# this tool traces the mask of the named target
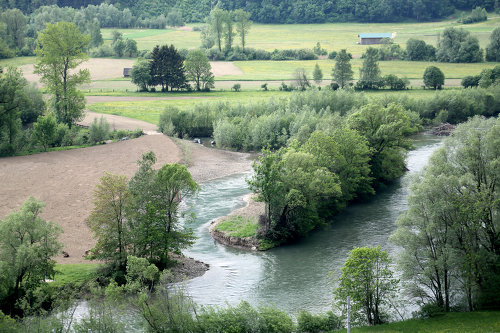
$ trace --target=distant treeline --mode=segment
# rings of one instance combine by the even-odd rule
[[[173,10],[179,11],[186,22],[202,22],[217,4],[222,8],[229,10],[243,9],[251,13],[251,19],[256,22],[265,23],[315,23],[352,21],[367,22],[395,22],[410,19],[423,21],[442,18],[452,14],[455,9],[470,10],[478,6],[490,11],[498,9],[498,2],[494,0],[426,0],[413,1],[407,0],[334,0],[330,1],[312,0],[221,0],[169,0],[165,1],[155,0],[118,0],[105,2],[114,6],[120,10],[129,9],[133,15],[138,18],[156,17],[160,15],[166,15]],[[0,8],[18,8],[25,13],[31,13],[41,6],[54,5],[78,8],[90,5],[100,5],[105,1],[98,0],[87,0],[83,1],[67,0],[0,0]]]

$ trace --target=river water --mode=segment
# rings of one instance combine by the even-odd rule
[[[253,252],[231,248],[215,243],[208,232],[208,228],[212,220],[244,206],[243,196],[249,193],[245,180],[250,174],[239,174],[202,184],[202,189],[198,197],[192,202],[197,219],[190,225],[198,238],[193,247],[186,251],[186,255],[193,257],[210,265],[210,270],[201,277],[188,281],[185,286],[187,292],[199,305],[214,305],[237,304],[244,299],[254,306],[273,305],[292,314],[296,314],[301,308],[316,313],[331,309],[332,293],[338,273],[351,249],[355,247],[379,245],[393,255],[398,250],[388,242],[388,238],[395,229],[395,222],[399,214],[406,210],[406,197],[408,193],[408,176],[422,169],[426,164],[430,156],[441,144],[441,138],[428,135],[419,135],[414,138],[414,149],[408,153],[407,161],[408,173],[403,177],[365,203],[352,205],[335,217],[334,221],[325,228],[314,232],[298,243],[281,247],[264,252]]]

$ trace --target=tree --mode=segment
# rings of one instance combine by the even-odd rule
[[[112,44],[115,44],[117,41],[122,40],[123,40],[123,34],[120,32],[116,30],[113,30],[112,33]]]
[[[57,123],[55,118],[52,113],[48,113],[46,116],[42,116],[38,117],[37,121],[34,125],[32,134],[34,138],[35,142],[41,143],[45,151],[47,151],[47,148],[54,142],[57,127]]]
[[[6,71],[0,68],[0,155],[12,155],[16,149],[15,140],[17,135],[21,128],[21,123],[20,114],[21,108],[29,102],[25,93],[24,88],[26,81],[22,76],[22,73],[13,67],[9,67]]]
[[[435,56],[435,48],[431,45],[425,43],[425,41],[412,38],[409,38],[406,44],[406,51],[408,59],[412,61],[432,61]]]
[[[37,57],[37,63],[35,66],[35,72],[41,75],[41,80],[46,86],[48,91],[53,94],[52,103],[58,121],[66,124],[71,128],[73,123],[83,118],[84,114],[85,99],[82,93],[77,90],[78,85],[89,81],[89,70],[79,70],[76,74],[71,71],[89,58],[84,52],[88,47],[90,40],[90,36],[81,34],[74,23],[62,22],[54,24],[48,24],[45,30],[39,33],[36,51]]]
[[[371,176],[376,182],[381,183],[390,181],[402,175],[405,168],[405,155],[406,149],[410,148],[410,142],[405,138],[419,129],[420,121],[418,114],[404,109],[401,105],[391,103],[385,107],[375,104],[368,104],[351,114],[348,118],[348,125],[366,138],[371,150],[371,158],[370,162],[371,172]]]
[[[356,248],[350,251],[347,259],[342,269],[342,273],[340,279],[339,284],[334,293],[337,304],[341,307],[344,317],[346,313],[347,296],[351,298],[351,310],[353,322],[360,324],[365,322],[371,325],[377,325],[383,323],[387,316],[387,312],[390,307],[390,301],[397,289],[398,281],[394,277],[390,267],[392,261],[386,251],[382,251],[379,246],[375,248],[366,247]]]
[[[113,43],[113,49],[117,57],[123,57],[125,50],[126,46],[125,42],[121,39],[118,39],[117,41]]]
[[[225,11],[217,7],[216,7],[211,11],[207,22],[210,27],[212,34],[215,38],[218,48],[221,53],[222,50],[222,46],[221,44],[224,32]]]
[[[180,11],[176,9],[173,9],[167,14],[166,19],[166,25],[170,26],[171,27],[179,27],[184,26],[184,21],[182,15]]]
[[[297,68],[294,73],[293,78],[296,88],[303,91],[308,87],[310,87],[310,85],[309,81],[307,77],[307,74],[304,68]]]
[[[96,240],[96,244],[91,251],[91,259],[107,260],[120,271],[125,271],[127,260],[128,249],[130,242],[131,232],[126,223],[126,209],[131,199],[127,184],[127,177],[120,175],[105,174],[98,183],[94,192],[94,207],[86,221]]]
[[[163,91],[168,91],[170,86],[170,90],[186,88],[186,80],[184,70],[184,63],[183,59],[173,45],[168,46],[166,45],[159,47],[158,45],[152,50],[151,71],[150,69],[151,77],[151,85],[161,85]]]
[[[198,91],[205,90],[209,90],[214,87],[214,76],[211,71],[211,66],[209,61],[205,53],[201,50],[194,50],[189,52],[186,58],[185,63],[185,68],[188,80],[195,82],[196,90]]]
[[[486,60],[488,61],[499,62],[500,60],[500,27],[496,27],[493,31],[490,36],[490,42],[486,49]]]
[[[347,49],[342,49],[335,58],[336,62],[332,74],[333,80],[339,84],[342,89],[351,81],[353,77],[353,73],[350,62],[351,56],[346,50]]]
[[[426,69],[423,76],[424,85],[429,88],[431,87],[436,90],[437,89],[441,89],[444,84],[444,82],[445,78],[443,73],[438,67],[434,66],[430,66],[426,68]]]
[[[316,63],[313,73],[313,79],[318,86],[321,82],[322,82],[323,74],[318,64]]]
[[[125,42],[124,52],[127,57],[136,57],[138,53],[137,44],[137,43],[135,40],[131,39],[126,39]]]
[[[379,60],[378,50],[372,47],[368,47],[364,55],[363,65],[360,70],[360,82],[358,82],[362,89],[373,89],[378,87],[381,80],[380,75],[380,70],[378,66],[378,58]]]
[[[251,14],[241,9],[238,9],[234,11],[234,17],[236,24],[236,30],[240,37],[241,41],[241,45],[243,50],[245,49],[246,39],[247,34],[249,33],[252,22],[250,19]]]
[[[136,64],[132,67],[131,74],[131,79],[132,83],[133,83],[139,87],[140,91],[148,91],[148,86],[152,80],[151,75],[151,63],[148,61],[143,59],[139,59]]]
[[[412,180],[408,211],[398,218],[396,231],[390,240],[403,247],[398,263],[402,270],[402,278],[408,283],[407,290],[410,295],[426,304],[434,304],[448,311],[462,300],[466,301],[470,312],[479,308],[499,309],[500,303],[500,271],[498,267],[500,260],[500,223],[496,217],[498,213],[498,168],[500,121],[494,118],[488,119],[476,116],[467,122],[459,125],[452,135],[445,141],[444,146],[433,154],[427,168],[419,175]]]
[[[54,267],[55,263],[51,258],[57,254],[61,247],[57,239],[62,230],[51,222],[46,221],[40,217],[44,204],[40,201],[30,197],[20,208],[17,212],[10,213],[0,224],[0,303],[7,314],[12,314],[18,304],[16,302],[28,292],[45,283],[46,278],[52,277],[55,273]],[[1,295],[2,291],[6,293]]]
[[[24,40],[26,27],[27,23],[27,19],[24,15],[18,8],[5,10],[0,16],[0,22],[5,22],[7,41],[6,39],[7,44],[11,49],[15,49],[19,50],[23,48],[24,44]]]
[[[232,49],[234,36],[236,35],[234,31],[234,13],[231,11],[224,11],[224,15],[223,19],[224,25],[224,31],[225,47],[226,51],[228,51]]]
[[[90,29],[90,35],[91,39],[90,44],[91,47],[98,47],[104,43],[103,38],[101,32],[100,26],[98,21],[94,21],[91,25],[89,31]]]
[[[450,28],[446,28],[439,37],[437,50],[436,51],[436,59],[441,62],[479,62],[483,60],[483,51],[480,49],[478,40],[476,37],[470,36],[470,32],[462,29]]]

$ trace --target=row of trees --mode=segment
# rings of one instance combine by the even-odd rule
[[[497,9],[498,5],[495,1],[487,0],[478,1],[464,0],[437,0],[413,2],[406,0],[374,1],[358,0],[354,1],[338,0],[326,3],[320,1],[310,0],[297,1],[285,0],[276,1],[260,0],[234,1],[223,0],[219,1],[221,8],[232,10],[242,9],[250,13],[252,20],[264,23],[314,23],[351,21],[370,22],[391,22],[412,19],[423,21],[442,18],[453,13],[455,9],[471,10],[479,6],[491,11]],[[192,0],[178,0],[165,2],[145,0],[134,1],[128,0],[118,0],[113,2],[116,7],[124,10],[136,17],[146,17],[157,16],[159,12],[164,15],[174,10],[178,11],[183,19],[188,22],[202,22],[212,9],[216,3],[209,0],[196,1]],[[6,8],[19,8],[25,13],[31,13],[41,6],[51,5],[68,6],[79,8],[83,6],[81,2],[62,0],[57,1],[53,0],[34,1],[28,0],[1,0],[0,7]],[[103,1],[99,0],[84,1],[83,5],[97,5],[102,6]]]
[[[222,50],[222,43],[224,39],[225,52],[229,52],[233,47],[236,34],[240,35],[241,47],[243,51],[245,50],[246,38],[249,32],[252,22],[250,19],[250,13],[240,9],[232,11],[227,11],[222,9],[217,6],[211,11],[209,16],[206,19],[206,26],[202,28],[201,38],[203,47],[209,49],[215,45],[216,45],[220,53]]]
[[[151,60],[140,59],[133,67],[131,73],[132,82],[138,86],[143,91],[147,91],[150,86],[152,91],[156,86],[161,86],[161,91],[188,89],[192,89],[188,84],[188,80],[193,82],[194,88],[198,91],[209,91],[214,86],[214,77],[211,71],[211,67],[207,57],[202,50],[198,50],[188,51],[185,61],[173,45],[156,46],[151,53]]]

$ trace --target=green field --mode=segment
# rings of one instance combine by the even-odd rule
[[[467,25],[457,24],[456,19],[438,22],[414,23],[355,23],[272,25],[266,24],[253,24],[247,39],[247,47],[263,49],[270,51],[277,49],[288,49],[311,48],[318,42],[329,51],[338,50],[345,48],[350,52],[356,55],[362,54],[367,46],[357,44],[359,33],[368,32],[396,32],[395,43],[404,44],[410,38],[416,38],[424,40],[428,43],[437,45],[437,35],[447,27],[462,27],[470,32],[479,39],[481,47],[485,47],[489,42],[489,36],[492,30],[500,24],[500,17],[491,15],[488,21]],[[138,48],[149,50],[159,44],[173,44],[178,48],[198,48],[201,44],[199,31],[164,29],[117,29],[127,38],[135,39],[138,43]],[[111,33],[113,29],[102,29],[104,39],[111,40]],[[191,28],[196,25],[187,25]]]
[[[460,333],[464,332],[473,333],[500,332],[500,312],[471,312],[469,313],[450,313],[437,317],[424,320],[413,319],[389,324],[370,327],[353,328],[350,332],[357,333],[367,332],[392,333],[400,332],[409,333],[449,333],[453,332]],[[346,332],[345,329],[336,332]]]

